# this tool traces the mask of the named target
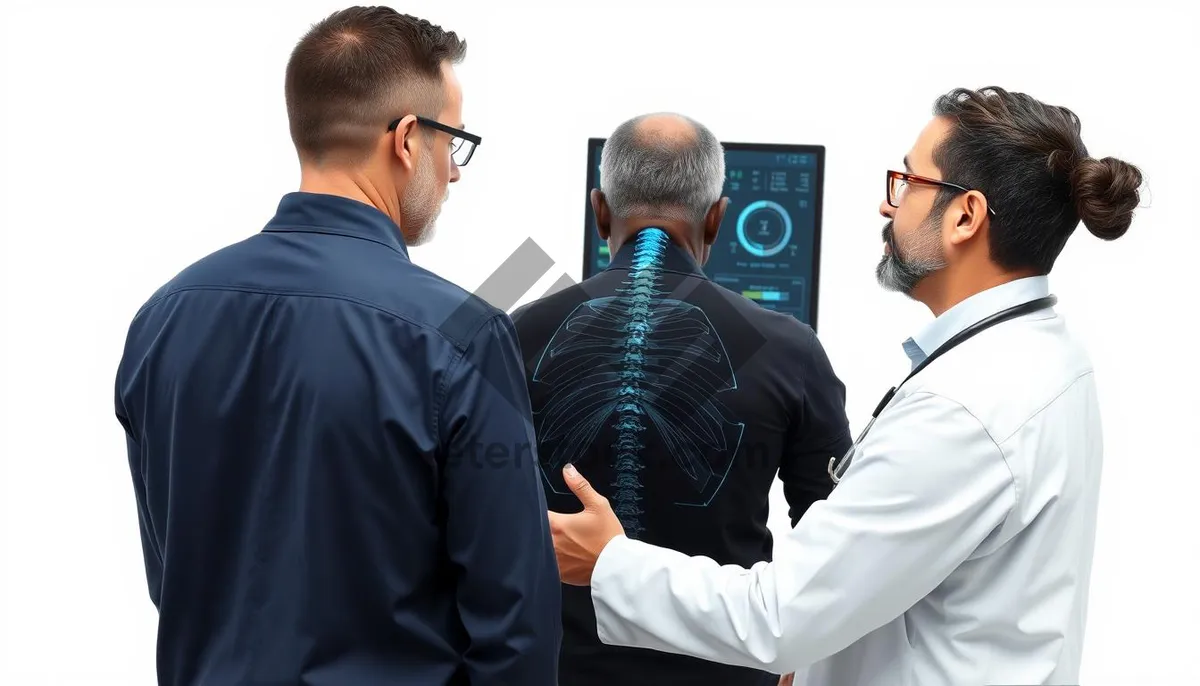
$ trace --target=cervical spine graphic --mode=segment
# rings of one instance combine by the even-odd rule
[[[623,364],[619,373],[621,400],[617,407],[616,473],[615,492],[612,498],[613,508],[629,536],[634,539],[641,531],[639,502],[642,485],[637,473],[642,469],[639,453],[643,447],[640,434],[647,429],[643,424],[644,411],[641,403],[644,392],[641,382],[645,377],[643,369],[646,360],[647,340],[654,334],[651,316],[654,297],[659,295],[658,278],[663,255],[668,239],[665,233],[658,229],[648,229],[639,233],[636,240],[632,272],[621,292],[629,302],[626,316]]]

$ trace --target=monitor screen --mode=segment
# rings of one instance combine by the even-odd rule
[[[741,294],[766,308],[788,313],[816,329],[821,217],[825,147],[821,146],[724,143],[726,170],[724,193],[730,201],[704,271],[712,281]],[[608,245],[598,237],[590,202],[586,202],[583,279],[589,278],[606,268],[609,262]],[[589,139],[588,190],[599,187],[601,149],[604,139]]]

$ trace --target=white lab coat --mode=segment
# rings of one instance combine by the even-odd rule
[[[774,560],[744,570],[619,537],[600,556],[591,580],[600,639],[607,644],[644,647],[781,673],[797,671],[797,682],[817,686],[931,686],[941,684],[1077,684],[1086,616],[1102,455],[1101,428],[1091,362],[1054,310],[1044,310],[988,329],[943,355],[902,386],[869,433],[839,485],[828,499],[814,504],[788,537],[777,541]],[[968,324],[1003,309],[1047,294],[1045,277],[1019,280],[974,296],[944,314],[906,346],[918,360]]]

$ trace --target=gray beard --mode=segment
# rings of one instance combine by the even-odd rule
[[[876,268],[876,275],[880,284],[884,289],[910,295],[919,283],[927,276],[941,269],[943,265],[934,262],[915,260],[908,263],[898,258],[892,253],[883,256]]]
[[[884,233],[891,251],[883,256],[877,266],[876,271],[877,280],[884,289],[909,295],[925,277],[945,267],[945,262],[940,257],[932,259],[906,259],[901,255],[890,230],[890,222]],[[938,240],[937,235],[924,224],[918,230],[921,235],[920,243],[917,248],[921,247],[925,242]]]

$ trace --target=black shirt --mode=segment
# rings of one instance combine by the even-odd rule
[[[479,463],[477,446],[532,446],[532,421],[515,332],[507,315],[410,261],[394,221],[369,205],[327,194],[289,193],[263,231],[189,266],[148,300],[131,324],[116,380],[116,413],[127,435],[150,596],[159,611],[157,682],[164,686],[405,685],[476,684],[550,686],[555,683],[561,623],[560,589],[538,470],[530,458]]]
[[[623,246],[604,273],[518,309],[513,315],[525,361],[548,505],[555,512],[579,512],[580,506],[561,478],[562,466],[572,462],[613,507],[630,538],[744,567],[772,558],[772,538],[767,526],[769,493],[777,472],[782,480],[793,526],[814,501],[826,497],[834,486],[826,471],[829,458],[842,455],[851,444],[844,404],[844,389],[812,329],[791,316],[771,311],[708,280],[694,261],[659,229],[645,229]],[[680,684],[745,685],[775,684],[776,676],[655,651],[604,646],[598,639],[589,589],[565,585],[560,686]]]

